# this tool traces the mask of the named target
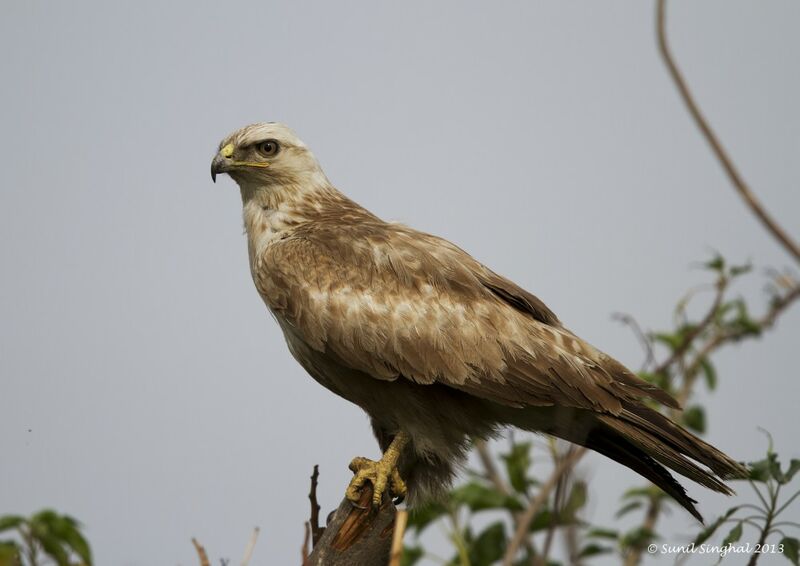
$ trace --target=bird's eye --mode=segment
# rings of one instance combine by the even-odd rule
[[[270,157],[275,155],[279,150],[279,145],[277,141],[273,140],[268,140],[258,144],[257,149],[260,154],[266,157]]]

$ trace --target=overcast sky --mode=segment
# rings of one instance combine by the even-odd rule
[[[213,555],[239,559],[254,524],[263,528],[254,564],[298,564],[311,467],[320,463],[322,507],[333,509],[351,476],[346,465],[354,455],[379,455],[363,412],[319,386],[292,360],[249,276],[238,189],[227,177],[212,185],[208,167],[220,138],[254,121],[285,121],[310,145],[335,185],[380,216],[442,235],[541,297],[578,334],[633,367],[642,357],[632,333],[611,318],[612,312],[631,312],[648,330],[670,325],[673,305],[686,289],[709,280],[694,264],[718,249],[735,261],[753,260],[758,269],[738,290],[763,308],[765,269],[792,264],[737,198],[683,107],[656,52],[651,2],[370,2],[5,2],[0,23],[0,113],[3,180],[0,195],[0,512],[30,513],[47,505],[83,520],[99,565],[197,564],[189,537],[197,536]],[[752,187],[786,229],[800,239],[800,4],[794,0],[672,2],[670,31],[675,53],[703,107]],[[719,354],[720,389],[707,399],[710,421],[707,439],[740,460],[759,459],[766,447],[758,426],[770,430],[782,455],[797,457],[798,347],[800,308],[793,309],[773,334]],[[581,468],[591,479],[590,518],[612,518],[621,490],[640,481],[633,473],[594,455]],[[705,516],[714,517],[733,502],[686,481]],[[675,538],[697,530],[688,514],[675,511],[667,520]]]

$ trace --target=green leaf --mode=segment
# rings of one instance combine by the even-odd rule
[[[716,312],[714,317],[717,322],[720,323],[725,319],[725,316],[735,308],[736,300],[725,302],[719,306]]]
[[[73,518],[67,515],[57,515],[49,517],[49,522],[52,533],[63,543],[82,559],[85,564],[92,565],[91,551],[86,540],[81,534],[79,530],[79,522]]]
[[[553,513],[550,509],[546,509],[537,513],[537,514],[531,522],[529,528],[529,532],[533,533],[545,530],[553,527],[570,525],[575,523],[574,518],[566,517],[562,514]]]
[[[630,512],[637,509],[643,507],[644,503],[641,501],[633,501],[623,506],[623,507],[618,510],[616,514],[616,518],[620,518]]]
[[[25,523],[25,518],[20,516],[14,515],[7,515],[0,518],[0,532],[7,530],[16,528],[24,523]]]
[[[785,479],[784,483],[789,483],[797,472],[800,471],[800,460],[796,459],[792,459],[786,472],[783,474]]]
[[[68,553],[61,545],[59,540],[55,537],[49,534],[42,536],[38,536],[37,540],[42,547],[45,553],[49,556],[60,566],[69,566],[69,557]]]
[[[33,515],[30,519],[30,523],[35,524],[45,525],[48,529],[52,529],[52,527],[57,520],[58,520],[59,516],[56,512],[50,509],[45,509],[40,511]]]
[[[678,334],[660,333],[653,333],[651,336],[655,342],[661,343],[669,347],[671,351],[675,351],[682,345],[683,341],[683,337]]]
[[[769,467],[771,476],[778,482],[783,483],[785,479],[781,470],[781,466],[776,453],[769,452],[768,457]]]
[[[613,540],[617,540],[619,536],[619,532],[615,530],[598,528],[596,528],[588,531],[586,535],[587,537],[608,539]]]
[[[57,563],[62,564],[61,560],[68,560],[70,550],[76,554],[86,565],[91,566],[92,562],[91,552],[88,543],[79,530],[80,524],[77,520],[67,515],[61,515],[52,510],[46,509],[33,515],[30,520],[31,532],[35,538],[39,541],[44,549]]]
[[[92,566],[93,562],[90,548],[87,541],[78,530],[73,528],[62,535],[62,539],[83,562],[87,566]]]
[[[654,373],[642,371],[637,374],[639,377],[648,382],[654,384],[668,392],[670,391],[670,382],[668,369],[657,373]]]
[[[503,523],[498,521],[489,526],[481,532],[471,545],[469,555],[471,566],[489,566],[502,558],[506,547],[506,542],[505,527]]]
[[[700,367],[704,375],[706,384],[709,390],[714,391],[717,385],[717,376],[716,369],[708,358],[706,356],[700,360]]]
[[[731,543],[738,542],[741,538],[743,530],[743,526],[742,522],[738,522],[731,530],[722,542],[722,546],[724,547]]]
[[[744,336],[751,335],[760,335],[761,331],[761,326],[750,317],[746,303],[742,300],[738,300],[734,302],[737,315],[735,319],[729,323],[730,328]]]
[[[694,541],[694,546],[699,546],[711,537],[722,524],[740,508],[738,505],[727,510],[726,513],[718,518],[706,528],[700,532]]]
[[[419,559],[423,557],[424,551],[421,547],[417,546],[412,547],[404,546],[404,547],[400,562],[400,566],[413,566]]]
[[[508,476],[511,484],[515,491],[519,493],[526,493],[530,482],[527,473],[531,464],[530,450],[532,445],[530,442],[521,442],[513,444],[509,453],[502,456],[505,463]]]
[[[688,408],[684,411],[682,416],[683,424],[690,429],[701,434],[706,432],[706,419],[704,410],[700,405],[695,405]]]
[[[489,509],[507,509],[513,511],[521,511],[523,507],[519,500],[512,496],[508,496],[502,493],[497,490],[475,482],[471,482],[456,489],[451,492],[451,498],[454,503],[467,505],[474,512]]]
[[[779,544],[783,546],[783,553],[786,558],[796,566],[800,566],[800,542],[797,538],[791,537],[784,537]]]
[[[749,273],[752,269],[752,264],[746,264],[731,266],[729,270],[729,275],[732,277],[737,277],[743,274]]]
[[[560,512],[565,518],[574,518],[577,511],[585,505],[587,500],[587,487],[585,482],[581,481],[575,481],[572,487],[569,497]]]
[[[725,260],[720,254],[716,254],[713,258],[704,264],[705,268],[713,271],[722,272],[725,268]]]
[[[621,498],[623,499],[630,499],[638,497],[642,497],[649,500],[655,498],[659,498],[663,496],[663,491],[656,486],[650,485],[650,486],[631,488],[624,492]]]
[[[578,556],[580,558],[585,558],[613,552],[613,548],[590,543],[583,548],[580,552]]]
[[[21,551],[17,543],[13,541],[0,541],[0,566],[13,566],[21,564],[20,557]]]
[[[422,506],[416,507],[409,510],[408,525],[409,529],[415,529],[417,535],[433,522],[443,515],[447,513],[447,508],[443,505],[437,502],[431,502]]]
[[[769,455],[767,458],[756,462],[749,463],[749,479],[753,481],[765,483],[772,478],[772,468],[770,460],[772,455]]]
[[[642,548],[655,538],[655,534],[650,530],[644,527],[640,527],[630,531],[624,535],[621,541],[621,545],[623,549],[632,547],[635,548]]]

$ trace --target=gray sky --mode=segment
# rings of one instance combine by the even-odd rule
[[[231,180],[211,184],[208,166],[219,139],[248,122],[285,121],[308,143],[337,187],[381,216],[445,236],[544,299],[574,331],[631,366],[642,360],[636,339],[609,316],[617,310],[635,314],[645,328],[665,328],[677,298],[688,288],[709,279],[692,265],[716,248],[737,261],[754,260],[759,271],[738,289],[762,306],[763,269],[791,264],[736,197],[683,108],[655,51],[651,2],[402,2],[347,2],[44,3],[6,2],[0,22],[0,125],[4,171],[0,202],[0,446],[0,512],[28,513],[48,505],[82,519],[100,565],[195,564],[190,537],[197,536],[214,556],[240,557],[252,526],[262,526],[256,564],[298,563],[311,465],[320,464],[323,508],[336,505],[350,476],[346,466],[353,455],[377,456],[377,449],[362,411],[319,387],[292,359],[250,280],[238,192]],[[680,1],[671,6],[670,32],[677,58],[714,126],[763,202],[795,237],[800,237],[800,37],[797,33],[800,4],[794,1]],[[783,456],[798,456],[796,353],[800,308],[784,316],[776,333],[719,355],[720,387],[708,400],[711,441],[741,460],[758,459],[766,447],[758,426],[770,429]],[[582,466],[591,479],[593,517],[612,517],[621,489],[640,482],[633,474],[595,455]],[[689,484],[707,518],[733,503]],[[667,520],[676,536],[697,530],[688,515],[676,512]]]

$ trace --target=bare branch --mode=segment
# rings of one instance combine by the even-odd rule
[[[301,549],[302,566],[306,566],[308,563],[311,547],[311,529],[310,522],[306,521],[304,524],[304,536],[303,543]]]
[[[749,332],[745,329],[738,329],[730,331],[720,332],[703,345],[685,371],[683,386],[677,397],[678,402],[683,405],[690,395],[701,364],[706,357],[724,345],[734,342],[742,338]],[[774,326],[779,316],[796,300],[800,297],[800,283],[797,283],[794,288],[774,300],[769,310],[759,319],[755,323],[761,330],[769,330]]]
[[[549,555],[555,535],[555,532],[558,526],[557,521],[553,521],[548,527],[546,533],[541,555],[534,558],[533,562],[534,566],[547,566]],[[566,485],[570,482],[570,478],[573,467],[569,467],[561,476],[556,483],[553,508],[559,510],[563,509],[564,501],[563,501],[566,490]],[[555,454],[556,462],[563,458]]]
[[[509,495],[511,493],[509,488],[496,467],[488,448],[486,441],[477,437],[474,441],[474,446],[488,478],[499,492],[505,495]]]
[[[728,282],[726,277],[720,276],[716,284],[716,292],[714,300],[706,315],[692,330],[685,335],[682,343],[673,351],[671,355],[654,369],[654,373],[664,373],[676,362],[684,356],[690,348],[695,339],[701,335],[709,326],[713,321],[721,305]]]
[[[652,497],[649,504],[644,520],[641,526],[642,529],[648,532],[653,532],[661,512],[661,500],[657,497]],[[635,547],[630,549],[625,558],[625,566],[634,566],[638,565],[642,557],[643,548]]]
[[[645,360],[641,367],[640,372],[655,363],[655,355],[651,341],[644,332],[636,319],[632,315],[625,313],[614,313],[611,319],[618,321],[627,326],[632,330],[639,341],[646,355]]]
[[[400,566],[403,550],[403,538],[408,518],[408,512],[405,510],[399,510],[396,516],[389,563],[389,566]]]
[[[191,540],[196,550],[200,562],[200,566],[210,566],[210,562],[206,551],[202,545],[193,537]]]
[[[314,465],[313,472],[310,478],[311,482],[310,492],[308,496],[311,508],[309,525],[311,530],[312,540],[312,547],[317,544],[324,531],[324,527],[319,527],[319,517],[320,505],[318,504],[317,495],[318,480],[319,476],[318,465]]]
[[[499,492],[505,495],[509,495],[512,493],[510,488],[503,478],[496,466],[490,452],[486,441],[482,439],[475,439],[474,442],[475,447],[486,473],[487,477]],[[527,538],[525,545],[531,555],[534,555],[534,548],[531,540]],[[512,513],[515,528],[519,522],[520,512]]]
[[[657,0],[657,7],[656,24],[659,49],[674,82],[692,117],[710,146],[729,179],[752,212],[756,215],[764,226],[795,259],[800,263],[800,248],[773,218],[768,213],[745,182],[701,111],[689,89],[686,81],[674,60],[668,44],[666,30],[666,0]]]
[[[252,533],[247,546],[246,546],[243,559],[242,558],[241,566],[248,566],[251,559],[260,531],[259,527],[255,527]]]
[[[362,488],[359,501],[354,503],[346,498],[342,501],[326,527],[322,536],[315,546],[307,562],[307,566],[343,566],[355,564],[368,564],[376,566],[387,566],[389,558],[396,511],[390,497],[386,494],[380,508],[372,507],[372,485],[368,483]]]
[[[529,526],[539,511],[546,502],[551,492],[556,486],[563,474],[568,473],[571,469],[586,452],[586,448],[581,447],[572,450],[562,459],[556,465],[548,480],[540,487],[539,491],[528,507],[520,516],[514,535],[507,548],[503,560],[503,566],[511,566],[520,547],[527,537]]]

